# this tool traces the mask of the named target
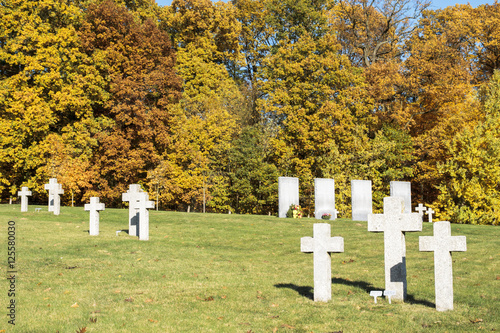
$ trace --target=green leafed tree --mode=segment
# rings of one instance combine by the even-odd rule
[[[440,193],[435,204],[438,218],[458,223],[477,224],[491,224],[496,225],[500,224],[500,72],[496,71],[483,93],[484,108],[485,120],[472,129],[466,129],[458,133],[447,146],[449,157],[447,161],[439,166],[439,171],[446,180],[438,186]]]

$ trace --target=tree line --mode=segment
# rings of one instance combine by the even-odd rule
[[[173,0],[170,6],[160,7],[152,0],[4,0],[0,2],[0,197],[14,197],[21,186],[29,186],[37,199],[47,197],[43,185],[54,176],[65,189],[63,202],[81,204],[96,195],[109,207],[121,207],[121,194],[133,183],[140,183],[162,209],[260,214],[276,214],[278,176],[294,176],[300,179],[301,203],[306,215],[314,212],[314,178],[334,178],[336,183],[336,204],[341,216],[350,216],[350,179],[372,179],[375,211],[380,211],[391,180],[412,181],[413,200],[432,206],[438,219],[461,223],[500,224],[500,72],[500,5],[459,5],[433,11],[426,0],[235,0],[226,3],[207,0]]]

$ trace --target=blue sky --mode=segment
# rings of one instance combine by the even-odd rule
[[[473,7],[477,7],[478,5],[485,4],[493,4],[495,0],[473,0],[467,1],[447,0],[434,0],[431,5],[431,9],[437,9],[444,8],[449,6],[453,6],[456,4],[465,4],[470,3]],[[157,3],[162,6],[169,5],[171,4],[172,0],[156,0]]]

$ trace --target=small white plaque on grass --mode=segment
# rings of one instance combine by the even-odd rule
[[[385,290],[384,292],[384,296],[388,298],[389,304],[391,304],[391,297],[396,295],[396,291],[392,290]]]
[[[374,297],[374,303],[377,304],[377,297],[378,297],[382,296],[383,292],[379,290],[373,290],[370,292],[370,296]]]

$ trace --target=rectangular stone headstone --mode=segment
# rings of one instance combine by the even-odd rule
[[[315,215],[316,219],[322,219],[322,214],[330,214],[332,219],[337,219],[337,211],[335,207],[335,186],[334,179],[315,178]]]
[[[314,253],[314,301],[328,302],[331,298],[331,263],[330,252],[344,252],[344,241],[342,237],[331,237],[331,226],[327,223],[315,223],[313,226],[313,238],[309,237],[301,237],[301,252]]]
[[[403,198],[404,202],[404,213],[410,213],[412,212],[411,203],[411,183],[409,182],[397,181],[391,181],[390,184],[390,196],[393,197],[399,197]]]
[[[27,212],[28,210],[28,196],[31,196],[33,192],[29,191],[28,187],[22,187],[22,191],[18,191],[18,196],[22,197],[21,198],[21,212]]]
[[[89,223],[89,233],[91,236],[95,236],[99,235],[99,211],[105,210],[105,204],[99,202],[99,197],[91,197],[90,200],[90,204],[85,204],[84,206],[84,210],[90,212]]]
[[[384,200],[384,214],[368,214],[368,231],[373,232],[384,232],[384,251],[385,273],[385,290],[393,290],[396,292],[395,299],[404,301],[407,293],[406,266],[406,255],[405,232],[422,231],[422,216],[418,213],[404,213],[403,208],[403,199],[399,197],[386,197]]]
[[[434,251],[435,279],[435,293],[436,309],[439,311],[453,310],[453,286],[452,257],[451,252],[458,251],[466,251],[466,236],[451,236],[451,226],[449,221],[442,221],[433,223],[434,236],[419,236],[419,251]]]
[[[286,215],[289,209],[291,204],[299,205],[299,179],[295,177],[279,177],[278,181],[279,193],[279,218],[286,218]]]
[[[372,182],[369,180],[351,180],[352,219],[352,220],[363,221],[368,221],[368,214],[372,214]]]

